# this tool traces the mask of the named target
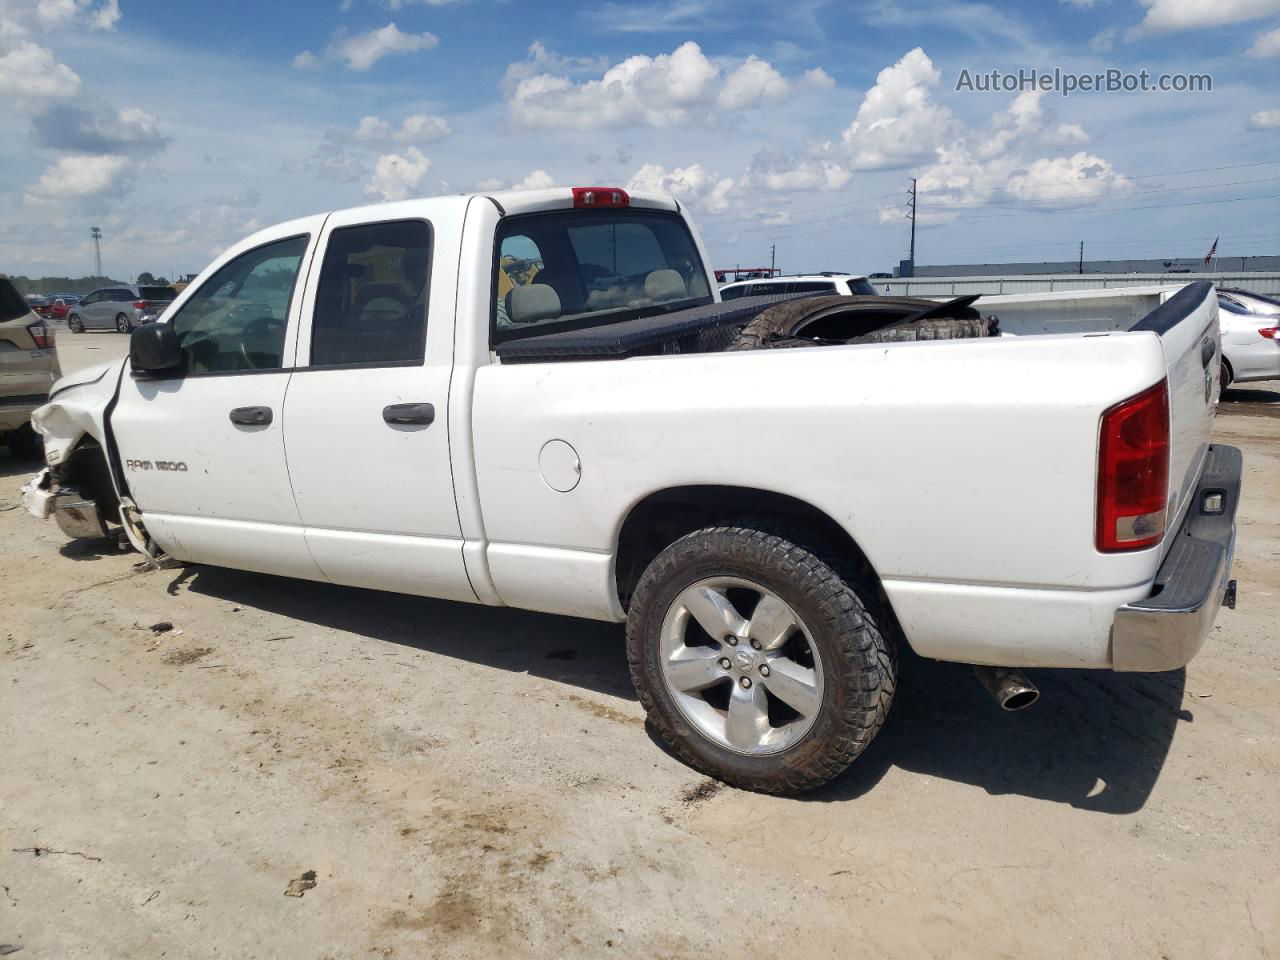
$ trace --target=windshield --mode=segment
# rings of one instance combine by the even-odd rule
[[[684,220],[676,214],[624,208],[620,210],[575,210],[508,218],[499,225],[494,282],[494,342],[557,330],[578,329],[709,303],[712,299],[703,265]]]

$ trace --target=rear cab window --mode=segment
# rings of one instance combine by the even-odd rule
[[[685,222],[678,214],[633,208],[627,209],[559,211],[506,218],[498,225],[493,281],[492,340],[494,344],[528,335],[595,326],[677,310],[712,302],[706,272]]]
[[[140,286],[139,291],[140,299],[148,301],[170,301],[176,298],[176,292],[173,287],[163,286]]]

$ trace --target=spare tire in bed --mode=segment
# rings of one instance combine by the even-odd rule
[[[824,296],[791,300],[770,308],[752,318],[729,346],[728,350],[744,350],[838,344],[973,338],[999,335],[995,317],[984,317],[971,306],[976,297],[963,297],[945,303],[917,298],[877,296],[860,297]]]

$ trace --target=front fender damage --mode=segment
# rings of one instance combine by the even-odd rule
[[[71,539],[108,537],[118,523],[129,543],[152,561],[162,560],[163,554],[147,534],[141,515],[110,467],[107,421],[124,363],[107,364],[89,380],[67,383],[71,376],[56,384],[49,402],[32,413],[32,425],[43,439],[47,467],[23,488],[23,501],[29,512],[40,518],[54,517],[62,531]]]

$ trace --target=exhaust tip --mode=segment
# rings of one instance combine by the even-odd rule
[[[1026,709],[1036,703],[1040,696],[1038,688],[1019,671],[1011,668],[982,666],[975,666],[974,671],[979,681],[995,700],[1003,711],[1014,712]]]
[[[1014,712],[1025,709],[1033,705],[1040,697],[1039,691],[1035,689],[1021,689],[1010,693],[999,702],[1004,711]]]

